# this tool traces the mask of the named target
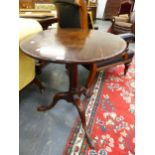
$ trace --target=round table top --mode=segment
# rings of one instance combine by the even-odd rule
[[[60,63],[77,63],[81,64],[88,63],[92,63],[102,61],[116,56],[122,53],[126,48],[126,43],[123,39],[116,35],[111,34],[106,32],[103,32],[103,30],[92,30],[72,29],[53,29],[49,30],[43,31],[33,35],[31,35],[22,40],[20,44],[20,48],[21,48],[23,52],[32,57],[38,59],[43,60]]]

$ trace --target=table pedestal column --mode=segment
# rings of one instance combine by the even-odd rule
[[[60,92],[55,95],[52,102],[48,105],[43,105],[38,107],[38,111],[45,111],[50,109],[55,106],[58,100],[63,99],[74,104],[77,109],[80,116],[83,128],[84,129],[87,141],[91,148],[93,148],[95,147],[90,135],[88,134],[86,126],[85,112],[85,108],[84,103],[81,102],[80,97],[82,93],[87,95],[86,90],[88,90],[83,87],[80,87],[78,84],[78,71],[77,64],[66,64],[66,67],[69,73],[69,91],[67,92]],[[91,72],[90,74],[92,74]]]

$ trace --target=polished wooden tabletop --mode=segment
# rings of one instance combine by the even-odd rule
[[[97,62],[105,60],[116,56],[122,53],[126,48],[126,43],[124,40],[117,36],[109,33],[107,33],[102,30],[92,30],[72,29],[50,29],[52,30],[48,30],[26,37],[20,44],[20,48],[27,54],[35,58],[48,61],[62,63],[80,63],[80,64]]]

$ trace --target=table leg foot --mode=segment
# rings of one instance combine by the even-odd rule
[[[90,135],[90,134],[87,133],[86,123],[85,114],[85,110],[84,106],[80,100],[80,99],[78,95],[74,95],[73,99],[75,104],[75,106],[76,106],[80,116],[83,128],[85,133],[86,139],[88,143],[91,148],[95,148],[95,144],[92,139]]]
[[[86,90],[85,95],[87,97],[91,97],[93,94],[93,90],[94,89],[90,88]]]
[[[87,142],[88,143],[90,148],[93,149],[97,148],[96,147],[96,144],[88,133],[85,134]]]
[[[47,105],[42,105],[37,108],[38,111],[43,111],[41,112],[49,110],[54,107],[57,103],[57,101],[61,99],[65,99],[65,100],[69,101],[70,97],[70,94],[67,92],[59,92],[61,93],[57,93],[54,97],[53,100],[54,101]]]
[[[79,93],[80,91],[79,95],[80,93],[79,97],[82,93],[83,94],[85,95],[85,97],[90,98],[92,96],[93,92],[91,88],[87,89],[86,87],[82,86],[80,86],[80,90]]]

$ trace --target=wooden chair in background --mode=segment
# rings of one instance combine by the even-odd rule
[[[118,16],[122,15],[127,14],[129,17],[131,12],[132,12],[133,6],[133,2],[130,0],[124,0],[126,1],[122,1],[120,5],[119,12],[118,10],[117,16]]]
[[[58,2],[56,4],[58,15],[58,23],[60,28],[72,28],[70,27],[87,29],[89,28],[88,26],[89,24],[88,19],[90,19],[90,17],[88,15],[87,8],[87,4],[82,0],[79,1],[81,2],[79,6],[74,4],[75,5],[69,4],[67,5],[66,3]],[[86,84],[86,88],[88,88],[90,89],[93,85],[95,81],[98,70],[99,71],[109,67],[114,66],[118,64],[123,64],[125,65],[125,69],[124,73],[125,75],[128,69],[129,63],[132,59],[135,53],[127,49],[126,52],[122,53],[122,55],[118,57],[113,58],[103,62],[91,64],[89,65],[84,65],[90,72],[89,71],[89,76],[87,81]],[[125,34],[127,35],[121,36],[121,37],[126,40],[133,40],[134,36],[135,35],[129,34]],[[93,24],[92,27],[90,28],[93,28]]]

